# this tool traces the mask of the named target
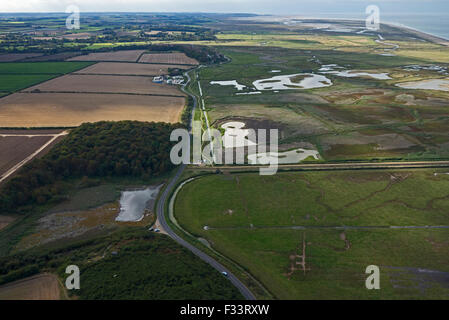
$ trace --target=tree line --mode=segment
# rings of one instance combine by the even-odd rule
[[[64,191],[67,179],[87,177],[131,176],[149,179],[169,171],[174,167],[170,160],[169,154],[173,143],[169,141],[171,131],[181,126],[180,124],[155,123],[131,121],[109,122],[104,121],[95,123],[86,123],[77,128],[72,130],[64,140],[58,144],[43,158],[34,160],[22,168],[15,177],[6,183],[0,191],[0,212],[18,212],[20,208],[27,205],[42,204],[52,200],[56,201]]]

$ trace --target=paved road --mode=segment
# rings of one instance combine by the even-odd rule
[[[278,166],[280,170],[285,169],[315,170],[337,170],[360,169],[401,169],[424,168],[445,168],[449,167],[449,161],[410,161],[406,162],[368,162],[336,163],[325,163],[303,164],[296,164],[280,165]],[[215,171],[218,169],[224,170],[241,169],[247,170],[249,169],[258,170],[258,168],[266,166],[254,165],[241,165],[229,166],[217,166],[213,168],[209,167],[190,166],[189,169],[195,169],[203,171]]]
[[[263,229],[290,229],[294,230],[321,229],[344,230],[360,230],[383,229],[444,229],[449,229],[448,225],[431,226],[427,225],[428,226],[248,226],[226,227],[214,227],[208,226],[208,230],[239,230],[246,229],[250,230]]]
[[[186,166],[183,164],[178,168],[174,177],[169,182],[163,192],[157,204],[156,210],[158,221],[161,226],[172,239],[189,250],[204,261],[208,263],[213,267],[220,272],[227,272],[228,278],[231,282],[241,293],[247,300],[255,300],[256,298],[248,288],[233,274],[222,265],[214,259],[177,235],[168,224],[165,217],[165,206],[168,202],[169,196],[176,185]],[[197,100],[195,96],[191,95],[194,100],[194,106],[193,111],[197,105]],[[190,82],[190,79],[187,74],[187,76]],[[182,89],[185,90],[185,85]],[[189,94],[187,91],[183,91]]]

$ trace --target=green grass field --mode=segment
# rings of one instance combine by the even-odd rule
[[[54,78],[58,76],[72,72],[86,67],[93,63],[87,62],[37,62],[33,63],[0,63],[0,92],[12,93]]]
[[[0,74],[0,91],[11,92],[17,91],[45,81],[56,77],[56,75],[44,74],[30,74],[24,75],[14,74],[10,75]]]
[[[366,299],[408,299],[449,298],[447,257],[449,229],[392,229],[388,226],[449,226],[449,175],[441,171],[436,175],[434,170],[412,170],[405,171],[290,172],[268,177],[255,174],[214,175],[201,178],[184,186],[176,199],[175,216],[182,227],[195,236],[207,239],[215,249],[250,271],[275,297],[283,299],[319,299],[323,298]],[[365,269],[370,263],[381,267],[381,291],[369,291],[364,287]],[[302,255],[303,239],[306,247],[306,272],[295,261],[302,261],[294,255]],[[441,277],[429,278],[416,270],[420,268],[442,272]],[[363,228],[356,229],[344,228],[350,226]]]
[[[22,63],[0,63],[0,74],[64,74],[79,70],[88,66],[92,64],[91,62],[36,62]]]

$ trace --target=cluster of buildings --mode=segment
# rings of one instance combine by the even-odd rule
[[[166,75],[162,75],[164,76],[158,76],[153,78],[153,82],[156,83],[165,83],[171,85],[180,85],[184,84],[184,77],[182,76],[173,76],[173,77]]]

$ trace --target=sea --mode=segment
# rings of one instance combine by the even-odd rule
[[[449,40],[449,12],[445,11],[438,13],[396,13],[384,12],[380,9],[380,22],[403,26],[414,29]],[[354,19],[364,20],[366,17],[365,12],[360,12],[344,13],[313,13],[301,15],[301,16],[313,18]]]

